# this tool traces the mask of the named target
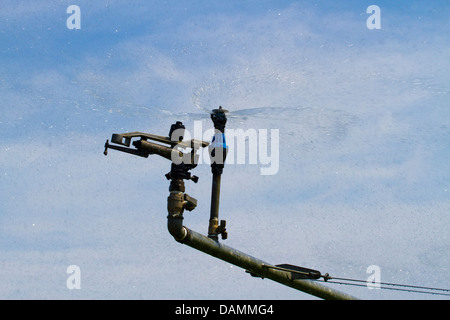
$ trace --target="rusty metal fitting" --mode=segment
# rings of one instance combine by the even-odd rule
[[[217,218],[209,219],[208,237],[217,241],[218,239],[218,235],[221,235],[222,239],[226,241],[228,234],[226,230],[226,222],[225,220],[221,220],[219,225],[219,221]]]
[[[226,230],[226,222],[225,220],[221,220],[219,225],[216,230],[217,234],[220,234],[223,240],[226,240],[228,235],[227,231]]]
[[[167,207],[169,215],[175,217],[182,216],[184,209],[184,201],[185,203],[184,197],[184,193],[179,191],[170,191],[170,194],[168,198],[168,202]]]
[[[218,218],[213,218],[209,220],[208,237],[213,239],[216,240],[218,239],[218,236],[217,229],[219,225],[219,221]]]

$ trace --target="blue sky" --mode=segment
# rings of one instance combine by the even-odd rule
[[[227,244],[271,263],[289,263],[311,267],[337,276],[367,279],[366,267],[380,265],[382,281],[450,288],[448,280],[449,256],[450,163],[449,94],[450,47],[448,41],[450,7],[446,1],[346,1],[342,4],[331,1],[144,1],[140,2],[114,1],[2,1],[0,13],[0,94],[2,98],[0,157],[0,267],[0,298],[129,299],[309,299],[307,295],[270,281],[251,278],[238,268],[174,242],[166,230],[167,161],[159,158],[139,159],[118,152],[103,157],[103,144],[114,132],[141,131],[165,135],[174,121],[181,119],[189,130],[194,120],[204,118],[204,110],[221,106],[233,110],[262,108],[244,120],[229,120],[228,128],[280,129],[280,171],[274,176],[261,176],[257,165],[228,165],[222,179],[221,218],[226,219],[229,232]],[[200,202],[196,210],[186,214],[185,225],[206,234],[209,212],[211,169],[204,164],[193,171],[201,178],[198,184],[187,182],[187,192]],[[366,299],[423,299],[431,296],[347,287],[336,288]],[[80,265],[82,279],[81,290],[66,289],[67,266]],[[74,4],[81,8],[81,30],[68,30],[66,7]],[[381,30],[368,30],[366,7],[374,4],[381,8]],[[224,284],[219,291],[210,284],[211,277]],[[212,126],[208,119],[202,121],[205,130]]]

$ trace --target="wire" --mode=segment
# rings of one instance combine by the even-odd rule
[[[283,265],[278,265],[274,266],[263,264],[263,267],[270,268],[302,275],[311,280],[321,281],[320,278],[325,279],[322,281],[329,283],[336,284],[349,285],[372,288],[411,292],[446,296],[450,296],[450,289],[446,289],[440,288],[411,285],[393,283],[383,282],[377,282],[373,284],[364,280],[346,278],[336,277],[332,277],[327,273],[323,276],[319,271],[295,266]],[[339,280],[341,281],[334,281]]]
[[[391,290],[412,292],[419,293],[438,295],[446,296],[450,296],[450,289],[446,289],[440,288],[410,285],[382,282],[377,282],[376,285],[372,285],[363,280],[345,278],[335,277],[326,276],[320,276],[324,278],[324,282],[336,284],[359,286],[363,287],[384,289]],[[357,283],[347,283],[349,282],[359,282]],[[334,280],[342,280],[340,281],[332,281]],[[346,280],[348,282],[342,282]],[[366,283],[364,284],[358,284],[360,283]],[[423,291],[427,289],[429,291]]]

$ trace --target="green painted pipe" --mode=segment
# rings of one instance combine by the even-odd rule
[[[272,268],[274,266],[240,251],[236,250],[217,241],[182,226],[182,218],[174,218],[169,213],[168,220],[168,225],[170,233],[174,236],[177,241],[198,250],[242,268],[251,273],[259,276],[263,278],[267,278],[293,288],[323,299],[332,300],[355,300],[356,298],[350,295],[334,290],[315,281],[304,279],[293,279],[291,272],[280,270],[280,268]]]

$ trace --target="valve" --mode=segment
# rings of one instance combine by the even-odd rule
[[[173,217],[182,217],[184,210],[192,211],[196,208],[197,204],[197,199],[194,198],[183,192],[179,191],[171,191],[169,196],[167,200],[169,201],[167,206],[169,215]]]
[[[225,220],[221,220],[219,225],[216,230],[217,234],[220,234],[223,240],[226,240],[228,236],[228,234],[226,230],[226,222]]]

